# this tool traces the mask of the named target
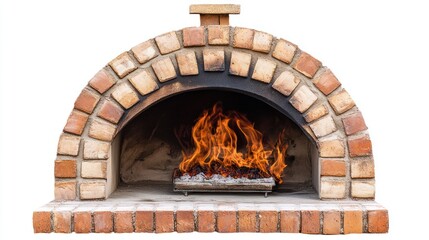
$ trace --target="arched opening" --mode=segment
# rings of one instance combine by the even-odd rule
[[[254,93],[234,91],[220,88],[207,88],[186,91],[173,95],[169,95],[160,101],[150,104],[125,125],[117,134],[117,146],[115,156],[119,159],[112,159],[119,164],[116,174],[119,181],[119,188],[139,188],[133,194],[137,197],[139,191],[151,191],[153,196],[157,196],[154,191],[160,194],[178,194],[173,192],[172,174],[183,159],[183,151],[188,152],[194,148],[191,136],[193,126],[204,110],[210,109],[216,104],[221,106],[225,114],[234,111],[243,115],[254,125],[254,129],[262,133],[263,137],[262,141],[265,149],[269,149],[277,140],[281,133],[287,141],[288,147],[284,161],[287,165],[282,174],[282,183],[277,183],[273,191],[279,194],[298,193],[318,193],[319,185],[318,154],[315,144],[306,135],[298,125],[282,112],[288,111],[278,106],[274,108],[260,98],[265,98],[259,94],[257,99]],[[237,151],[245,153],[246,141],[243,135],[236,130],[238,138]]]

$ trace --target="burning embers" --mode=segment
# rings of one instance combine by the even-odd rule
[[[285,162],[286,152],[288,145],[285,139],[284,131],[280,134],[276,142],[264,147],[263,140],[263,134],[254,128],[254,125],[243,115],[235,111],[224,113],[220,104],[215,104],[211,110],[205,110],[192,128],[192,139],[194,146],[193,151],[183,150],[183,160],[174,174],[176,191],[178,183],[201,183],[210,184],[212,189],[225,189],[219,186],[213,188],[213,185],[248,185],[261,185],[261,183],[274,185],[274,180],[280,184],[282,181],[282,173],[286,166]],[[246,144],[240,144],[242,142]]]

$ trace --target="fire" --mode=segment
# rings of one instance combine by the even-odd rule
[[[193,152],[188,154],[183,151],[183,159],[178,168],[182,174],[186,173],[192,176],[202,172],[208,177],[214,174],[219,174],[225,177],[230,176],[236,178],[242,177],[251,178],[259,178],[274,177],[277,182],[281,183],[283,170],[287,166],[284,161],[288,144],[283,142],[284,131],[280,135],[276,144],[269,149],[264,148],[263,141],[263,134],[254,128],[254,125],[244,116],[239,113],[234,111],[224,114],[220,104],[215,104],[210,111],[206,109],[192,128],[192,138],[194,145]],[[238,138],[236,131],[242,134],[246,141],[246,150],[242,152],[238,150]]]

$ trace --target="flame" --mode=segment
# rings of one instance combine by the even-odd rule
[[[205,110],[192,128],[192,139],[195,147],[192,153],[187,154],[183,151],[183,159],[178,168],[182,174],[187,173],[192,176],[202,172],[208,177],[214,174],[219,174],[223,176],[255,178],[274,177],[277,182],[281,183],[283,170],[287,166],[284,161],[288,144],[283,142],[284,131],[283,131],[273,149],[265,149],[262,142],[263,138],[263,134],[254,128],[254,125],[244,116],[235,111],[225,114],[219,104],[215,104],[210,111]],[[236,128],[244,137],[246,141],[246,151],[243,153],[238,150],[238,137],[233,128]]]

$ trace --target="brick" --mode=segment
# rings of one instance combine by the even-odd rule
[[[108,153],[110,148],[110,144],[109,143],[93,140],[85,140],[84,143],[84,149],[83,158],[86,159],[107,159],[108,157]]]
[[[84,88],[76,100],[74,104],[74,108],[82,111],[86,113],[91,114],[99,101],[100,98],[101,97],[96,94]]]
[[[313,83],[320,91],[326,95],[328,95],[331,93],[341,85],[341,84],[332,72],[328,69],[315,79],[314,79]]]
[[[136,211],[135,216],[135,231],[138,232],[153,232],[154,228],[153,223],[153,214],[155,214],[151,211]]]
[[[98,112],[97,116],[112,123],[117,124],[121,118],[124,112],[124,110],[112,101],[108,100],[106,100],[101,107]]]
[[[71,216],[72,216],[71,212],[61,211],[55,211],[54,210],[53,215],[54,233],[70,233],[71,231]]]
[[[198,232],[214,232],[215,230],[215,215],[213,211],[198,211]]]
[[[253,47],[254,30],[245,28],[240,28],[236,27],[234,30],[233,37],[233,47],[237,48],[252,49]]]
[[[168,32],[170,33],[166,33],[155,38],[156,43],[159,49],[161,54],[167,54],[175,51],[181,48],[179,41],[175,32]]]
[[[137,67],[127,52],[124,52],[111,61],[109,64],[117,75],[121,78],[125,77],[128,74],[136,69],[137,69]]]
[[[112,96],[120,105],[126,109],[128,109],[138,102],[139,100],[137,93],[129,86],[125,83],[122,83],[114,88],[113,93],[112,91]]]
[[[127,211],[117,211],[119,212],[114,212],[114,232],[117,233],[131,233],[134,231],[133,222],[133,212]]]
[[[215,25],[219,25],[220,23],[220,17],[219,15],[207,14],[200,14],[200,25],[202,26]]]
[[[192,211],[177,211],[176,214],[176,224],[177,232],[193,232],[194,230],[194,212]]]
[[[351,177],[354,178],[374,178],[374,162],[372,159],[368,159],[362,160],[358,159],[360,160],[351,160]]]
[[[175,68],[170,58],[168,57],[163,59],[162,59],[155,62],[151,65],[157,77],[160,82],[165,82],[176,78],[177,77]]]
[[[137,74],[129,78],[130,83],[134,86],[141,95],[146,95],[158,89],[159,89],[159,87],[156,81],[155,77],[152,76],[148,69],[141,71]]]
[[[96,211],[93,213],[94,221],[94,231],[97,233],[109,233],[113,232],[113,216],[112,212],[108,211]]]
[[[155,214],[155,232],[158,233],[162,233],[173,232],[174,230],[174,226],[173,211],[156,211]]]
[[[157,52],[156,48],[155,48],[150,40],[148,40],[137,45],[131,49],[132,52],[135,57],[138,61],[139,63],[143,64],[156,57],[159,55]]]
[[[256,30],[254,34],[253,45],[253,49],[251,50],[256,51],[266,53],[270,52],[272,43],[273,37],[272,35],[267,33],[257,31]]]
[[[261,211],[260,214],[260,232],[266,232],[264,233],[271,232],[277,232],[278,216],[277,212],[275,211]]]
[[[368,135],[367,135],[354,139],[349,139],[348,141],[349,153],[350,157],[368,156],[372,155],[372,145]]]
[[[51,219],[51,212],[45,211],[36,211],[34,212],[33,213],[33,227],[34,233],[48,233],[52,232]]]
[[[74,212],[73,216],[74,222],[74,231],[77,233],[90,233],[92,228],[92,221],[91,212],[87,211],[89,212]]]
[[[293,68],[301,73],[307,77],[312,78],[313,78],[316,73],[321,66],[321,62],[310,55],[308,53],[302,52],[300,56],[298,58],[293,67]]]
[[[236,232],[236,212],[234,211],[218,211],[217,224],[217,228],[218,232],[223,233],[227,233]]]
[[[208,28],[208,41],[209,45],[229,45],[229,33],[230,29],[229,26],[215,25],[214,25],[206,27]]]
[[[275,58],[288,64],[291,63],[296,52],[297,48],[297,46],[283,39],[279,39],[281,40],[278,40],[273,52],[272,56]]]
[[[343,89],[338,93],[334,95],[332,95],[328,97],[328,100],[331,106],[334,110],[337,115],[339,115],[349,110],[355,106],[355,104],[353,100],[351,98],[347,91]]]
[[[323,199],[342,199],[346,197],[346,185],[344,181],[321,180],[320,193],[320,197]]]
[[[277,78],[274,82],[272,86],[275,89],[281,93],[286,96],[289,96],[294,90],[298,85],[300,83],[300,79],[298,78],[292,73],[288,71],[283,71]]]
[[[361,181],[353,180],[351,186],[351,194],[353,198],[369,198],[373,199],[375,196],[375,185],[374,181]]]
[[[311,234],[319,234],[320,232],[320,212],[317,210],[302,210],[301,213],[301,231],[302,233]]]
[[[245,77],[249,76],[248,75],[251,62],[251,54],[246,53],[242,52],[233,51],[231,56],[231,60],[229,72],[230,74]]]
[[[176,58],[178,65],[180,74],[183,76],[195,75],[199,74],[197,61],[196,56],[194,51],[191,51],[187,52],[176,54]]]
[[[330,134],[336,131],[337,129],[334,121],[332,117],[330,116],[328,116],[321,119],[314,122],[315,123],[310,124],[310,128],[311,128],[316,137],[320,138]]]
[[[82,200],[85,199],[104,199],[106,196],[106,183],[104,182],[85,182],[80,184],[80,197]]]
[[[344,118],[342,120],[344,127],[344,128],[346,135],[352,135],[359,132],[367,129],[367,127],[361,113],[359,112]]]
[[[371,233],[387,233],[388,231],[389,226],[388,211],[386,210],[371,210],[369,211],[368,212],[368,232]]]
[[[107,70],[102,69],[89,81],[89,85],[94,89],[101,94],[105,93],[105,92],[113,86],[116,82],[116,81],[112,75],[106,71]]]
[[[64,132],[71,133],[77,135],[81,135],[85,127],[88,120],[89,115],[86,114],[82,112],[75,110],[73,110],[69,116],[69,117],[65,126],[63,130]]]
[[[219,49],[204,49],[203,52],[204,70],[207,71],[224,71],[225,69],[224,51]]]
[[[252,79],[258,80],[265,83],[269,83],[273,77],[276,67],[276,63],[273,61],[261,58],[258,58],[252,75]]]
[[[345,155],[345,149],[344,144],[342,140],[337,139],[335,140],[330,140],[319,142],[319,151],[320,157],[344,157]]]
[[[232,4],[194,4],[190,5],[190,13],[193,14],[205,14],[214,15],[239,14],[240,12],[240,5]]]
[[[76,181],[56,181],[55,184],[54,194],[55,196],[55,200],[75,200],[76,198]]]
[[[204,46],[206,43],[204,31],[205,31],[204,27],[191,27],[187,28],[184,28],[182,31],[183,39],[183,43],[184,47],[200,46]]]
[[[105,161],[83,161],[81,164],[81,177],[84,178],[106,178],[107,166],[107,162]]]
[[[309,109],[317,100],[317,96],[305,85],[302,85],[294,94],[289,100],[292,106],[300,112],[302,113]]]
[[[322,117],[327,115],[328,114],[328,110],[326,106],[323,104],[321,105],[320,105],[311,109],[304,115],[304,119],[309,123],[314,121]]]
[[[346,175],[346,168],[345,161],[343,160],[336,160],[326,159],[322,159],[321,162],[321,176],[334,176],[341,177]]]
[[[300,229],[300,212],[298,211],[281,211],[280,214],[280,230],[281,232],[292,233],[299,233]]]
[[[60,178],[72,178],[76,177],[76,160],[56,160],[55,163],[55,177]]]
[[[331,235],[340,234],[341,232],[341,216],[339,211],[327,211],[323,212],[323,234]]]
[[[241,210],[239,211],[238,212],[238,221],[239,227],[238,225],[239,232],[255,232],[257,231],[256,224],[256,211],[246,210]]]
[[[110,141],[112,140],[116,130],[116,126],[110,123],[103,121],[99,119],[95,119],[91,121],[89,132],[89,136],[96,139],[106,141]]]
[[[353,211],[348,210],[344,210],[343,218],[343,228],[344,234],[357,233],[362,233],[363,231],[363,218],[362,211],[360,210],[351,210]]]
[[[79,151],[80,137],[65,135],[63,133],[60,137],[57,149],[57,153],[60,155],[66,155],[73,156],[77,156]]]

